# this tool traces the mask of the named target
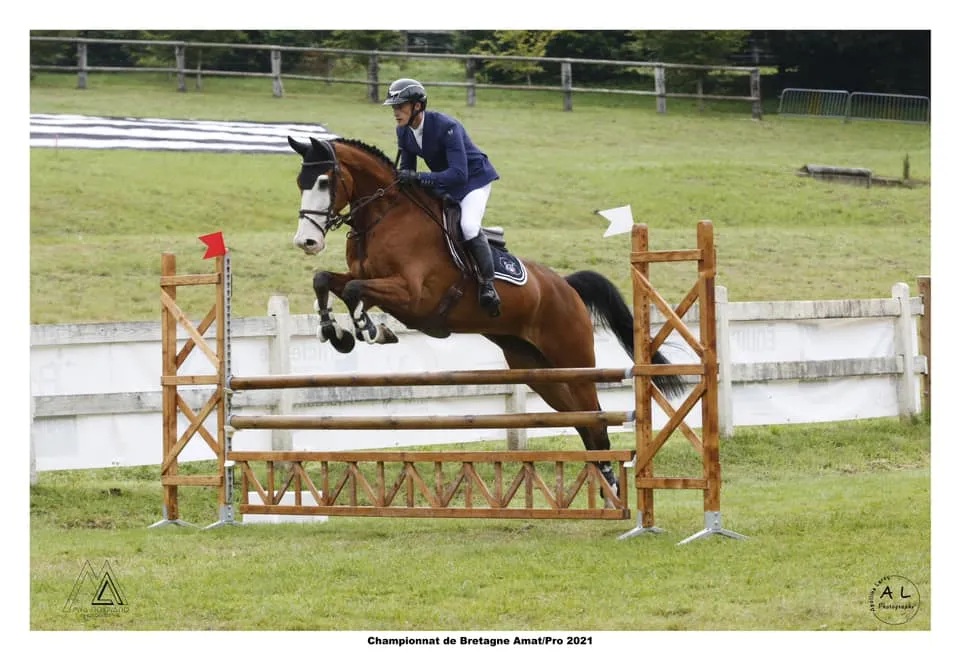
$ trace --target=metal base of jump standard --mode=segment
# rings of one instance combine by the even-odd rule
[[[235,507],[241,514],[530,519],[631,519],[627,467],[634,466],[638,525],[620,539],[663,531],[654,526],[654,489],[703,489],[706,527],[681,543],[716,535],[745,538],[720,526],[720,487],[717,359],[714,308],[715,261],[712,224],[703,220],[698,227],[698,249],[649,252],[646,225],[634,225],[632,258],[635,364],[626,370],[600,368],[496,370],[397,374],[233,376],[231,366],[231,254],[217,257],[214,274],[177,275],[173,254],[163,254],[161,280],[162,323],[163,455],[161,482],[164,490],[163,519],[151,526],[180,525],[178,487],[204,486],[218,489],[219,520],[207,528],[236,524]],[[251,415],[232,415],[231,398],[234,392],[302,387],[495,384],[550,382],[617,382],[634,379],[637,412],[585,411],[463,416],[363,417]],[[232,451],[233,434],[243,429],[442,429],[564,427],[587,425],[617,426],[636,420],[636,449],[600,451]],[[677,429],[689,440],[702,459],[703,473],[699,478],[653,477],[653,457]],[[699,280],[675,310],[649,284],[649,262],[697,261]],[[216,302],[199,324],[194,325],[176,304],[176,287],[213,284],[218,292]],[[217,472],[210,475],[179,474],[178,455],[198,435],[216,455]],[[654,365],[651,357],[673,330],[683,337],[702,361],[698,364]],[[700,381],[676,410],[652,383],[654,375],[698,376]],[[204,354],[216,371],[211,375],[182,375],[177,372],[195,348]],[[180,386],[211,387],[211,394],[199,411],[194,411],[177,391]],[[700,299],[700,337],[696,339],[680,318]],[[703,419],[700,439],[683,421],[699,400]],[[661,310],[667,321],[654,338],[650,332],[650,302]],[[652,426],[653,401],[667,414],[669,421],[654,438]],[[621,486],[619,493],[612,489],[599,464],[609,463]],[[235,471],[241,478],[241,502],[235,503]],[[203,424],[216,411],[216,434],[210,432]],[[177,325],[187,333],[182,346],[177,345]],[[203,337],[214,326],[215,338]],[[248,501],[253,492],[261,501]]]

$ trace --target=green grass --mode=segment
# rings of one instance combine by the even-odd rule
[[[592,211],[630,203],[636,221],[650,224],[652,248],[693,247],[695,221],[709,217],[717,229],[720,283],[728,286],[732,300],[816,299],[888,296],[892,284],[930,271],[930,187],[908,189],[850,187],[798,178],[793,172],[805,163],[864,166],[883,176],[898,176],[905,153],[910,155],[913,179],[930,180],[930,134],[927,126],[787,118],[769,115],[761,122],[750,120],[747,105],[712,107],[701,116],[691,104],[671,103],[668,115],[658,116],[649,100],[587,94],[575,97],[574,112],[562,113],[558,94],[480,90],[477,107],[466,108],[461,90],[431,89],[431,105],[459,117],[502,174],[489,203],[485,224],[505,226],[512,250],[566,273],[583,267],[598,270],[629,290],[628,236],[601,239],[607,223]],[[176,251],[183,272],[206,270],[197,236],[222,228],[235,255],[237,314],[262,316],[269,294],[289,294],[294,313],[308,313],[313,269],[343,269],[343,231],[334,235],[327,252],[311,260],[290,245],[296,228],[298,156],[159,153],[37,149],[31,151],[31,320],[35,323],[155,319],[159,252]],[[341,135],[358,138],[395,154],[393,126],[385,108],[364,102],[365,87],[290,81],[285,98],[272,98],[268,81],[206,79],[202,92],[175,93],[175,82],[165,77],[91,76],[88,90],[76,90],[73,76],[39,75],[31,88],[31,111],[136,116],[322,122]],[[691,276],[663,265],[652,270],[657,285],[671,301],[686,293]],[[72,305],[62,305],[63,293],[74,294]]]
[[[930,629],[930,559],[929,424],[878,420],[869,422],[743,429],[723,445],[724,479],[722,506],[725,527],[751,536],[744,542],[716,539],[679,547],[674,545],[702,525],[702,497],[694,491],[657,493],[657,523],[667,531],[661,536],[615,541],[633,522],[361,519],[333,518],[326,524],[240,527],[204,532],[188,529],[145,529],[158,518],[161,496],[156,467],[43,473],[31,496],[31,629],[506,630],[879,630],[892,628],[874,618],[867,605],[870,587],[882,576],[897,572],[916,582],[927,605],[902,629]],[[128,615],[87,622],[61,610],[84,559],[98,566],[109,558],[130,605]],[[210,490],[181,488],[182,517],[201,524],[215,520],[215,497]],[[657,459],[657,474],[696,475],[686,442],[671,440]],[[531,440],[536,448],[558,448],[571,440]],[[628,447],[629,435],[619,435],[614,444]]]

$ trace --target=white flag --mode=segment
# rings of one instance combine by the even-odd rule
[[[630,205],[604,210],[599,210],[595,212],[608,220],[610,224],[603,237],[607,237],[623,233],[630,232],[633,225],[633,219]]]

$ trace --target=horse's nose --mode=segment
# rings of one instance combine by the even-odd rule
[[[317,246],[317,241],[311,238],[307,238],[303,243],[301,247],[308,248],[306,249],[311,249]]]

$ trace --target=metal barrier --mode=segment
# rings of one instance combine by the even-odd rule
[[[913,123],[930,123],[930,97],[897,94],[854,92],[843,90],[808,89],[800,88],[786,88],[781,92],[778,114],[789,116],[807,116],[833,118],[865,120],[906,122]]]
[[[778,114],[786,115],[846,118],[850,92],[842,90],[787,88],[781,93]]]
[[[928,97],[893,94],[886,94],[854,92],[850,95],[847,115],[847,119],[890,121],[918,123],[930,123],[930,101]]]

